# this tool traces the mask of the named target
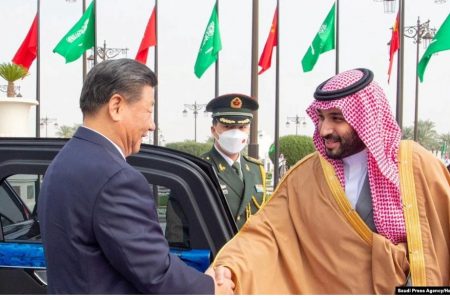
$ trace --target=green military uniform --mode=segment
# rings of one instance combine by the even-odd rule
[[[265,171],[261,162],[247,156],[241,155],[240,162],[243,177],[242,181],[236,172],[213,146],[211,150],[200,156],[213,165],[217,172],[222,190],[238,227],[241,228],[245,222],[252,214],[256,213],[261,206],[267,199],[266,194]]]
[[[236,223],[240,229],[251,215],[256,213],[261,206],[268,200],[266,196],[265,173],[263,166],[259,161],[242,155],[240,157],[240,169],[242,173],[238,174],[214,147],[210,151],[201,156],[213,165],[217,172],[223,192]],[[206,105],[206,111],[212,112],[213,122],[218,122],[226,126],[237,127],[246,126],[250,124],[253,117],[253,111],[257,110],[259,105],[255,100],[245,95],[239,94],[226,94],[213,99]],[[167,220],[167,225],[165,234],[171,246],[185,247],[189,248],[190,240],[189,225],[180,204],[181,199],[177,199],[171,196],[169,199],[166,216]],[[237,139],[233,140],[240,143],[238,148],[241,149],[245,145],[247,138]],[[233,150],[228,150],[229,153],[238,154]],[[215,142],[221,143],[220,139]]]

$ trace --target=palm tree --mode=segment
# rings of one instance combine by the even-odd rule
[[[77,125],[71,126],[73,127],[64,125],[60,126],[56,134],[58,137],[65,138],[69,138],[73,136],[73,135],[80,125],[79,124],[75,124]]]
[[[0,64],[0,77],[4,78],[7,82],[8,83],[7,90],[7,97],[14,97],[16,96],[15,91],[15,86],[14,82],[28,75],[29,75],[28,70],[21,66],[13,63],[4,63]]]
[[[448,157],[450,149],[450,133],[445,133],[447,134],[441,134],[440,137],[441,145],[440,150],[444,153],[441,153],[442,157],[442,158],[447,157]]]
[[[402,139],[407,140],[407,139],[412,140],[414,136],[413,127],[414,126],[409,126],[411,127],[404,127],[402,131]]]
[[[440,146],[439,140],[440,140],[439,136],[435,129],[435,123],[429,120],[424,121],[419,119],[417,126],[418,126],[417,137],[417,142],[427,149],[431,151],[437,151]],[[412,126],[410,127],[404,127],[402,137],[404,139],[413,139],[414,131]]]

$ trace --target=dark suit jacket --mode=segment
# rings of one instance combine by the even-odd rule
[[[81,127],[55,158],[46,172],[38,201],[38,211],[47,264],[48,293],[89,294],[133,294],[144,293],[167,294],[201,294],[214,292],[214,284],[211,278],[189,267],[176,257],[169,253],[169,248],[158,221],[155,205],[149,185],[143,175],[127,163],[114,145],[97,133],[86,128]]]

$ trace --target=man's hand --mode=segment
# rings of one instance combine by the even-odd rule
[[[231,277],[231,272],[228,268],[220,266],[216,268],[209,267],[205,272],[205,273],[213,278],[215,285],[215,294],[218,295],[224,294],[227,295],[231,295],[235,293],[233,291],[235,287],[233,280],[232,282]]]

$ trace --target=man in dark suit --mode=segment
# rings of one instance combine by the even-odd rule
[[[80,98],[80,107],[83,113],[83,124],[53,160],[45,175],[38,203],[38,211],[47,264],[48,293],[79,294],[211,294],[215,292],[228,292],[226,284],[216,286],[213,278],[189,267],[176,257],[169,253],[169,248],[158,221],[155,205],[149,185],[144,176],[125,161],[126,157],[139,151],[142,138],[155,129],[153,120],[154,88],[157,82],[155,74],[144,65],[128,58],[101,62],[91,70],[84,83]]]
[[[217,172],[223,192],[237,225],[240,229],[245,223],[269,198],[266,194],[265,173],[262,163],[241,153],[247,144],[250,127],[253,116],[252,112],[258,109],[258,103],[250,97],[242,94],[226,94],[213,99],[207,104],[206,110],[212,112],[213,122],[211,129],[215,142],[211,150],[201,156],[206,160],[211,163]],[[175,246],[189,247],[189,226],[180,205],[179,200],[171,197],[168,205],[167,216],[166,238]]]

